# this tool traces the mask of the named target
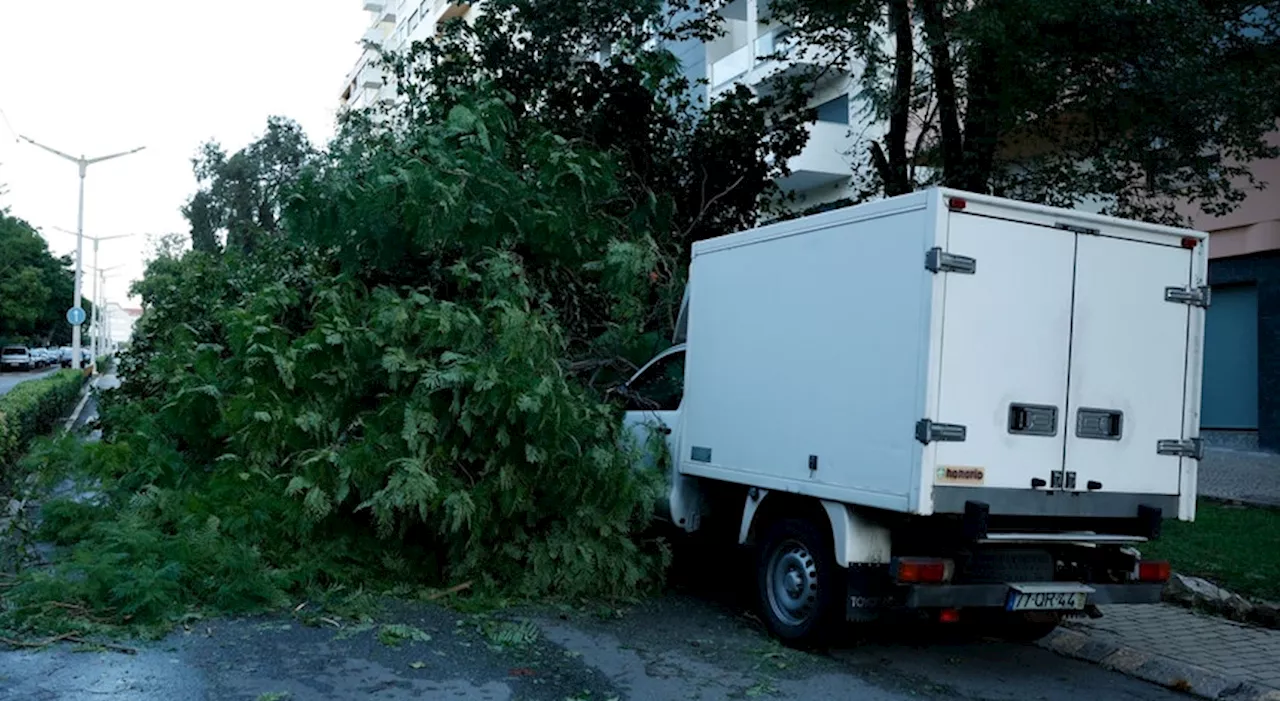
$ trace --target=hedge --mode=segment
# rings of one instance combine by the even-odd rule
[[[86,377],[82,371],[73,369],[60,371],[44,378],[21,383],[4,395],[0,395],[0,480],[19,459],[32,439],[49,431],[74,406]]]

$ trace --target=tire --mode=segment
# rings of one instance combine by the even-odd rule
[[[802,519],[781,519],[768,527],[758,549],[757,572],[758,594],[762,618],[770,632],[785,644],[800,647],[809,647],[826,643],[842,622],[845,583],[844,570],[836,565],[829,528],[820,528],[811,521]]]

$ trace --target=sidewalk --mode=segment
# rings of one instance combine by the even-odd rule
[[[1073,619],[1043,642],[1042,646],[1070,657],[1091,661],[1138,678],[1194,694],[1203,698],[1280,701],[1280,631],[1254,627],[1171,604],[1102,607],[1103,619]],[[1206,497],[1238,501],[1253,505],[1280,507],[1280,455],[1213,447],[1207,449],[1198,469],[1199,494]]]
[[[1169,604],[1117,606],[1102,606],[1104,617],[1100,619],[1073,619],[1064,628],[1046,640],[1042,645],[1062,654],[1091,661],[1127,674],[1207,698],[1224,698],[1280,701],[1280,631],[1252,627]]]
[[[1220,448],[1206,448],[1204,459],[1200,461],[1198,477],[1200,496],[1236,500],[1252,504],[1280,507],[1280,455],[1268,453],[1242,451]]]

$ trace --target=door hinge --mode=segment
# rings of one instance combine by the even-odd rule
[[[1190,458],[1198,460],[1202,459],[1204,454],[1204,447],[1202,439],[1197,438],[1189,439],[1166,439],[1157,441],[1157,454],[1162,455]]]
[[[1165,301],[1186,304],[1206,308],[1210,306],[1211,298],[1211,289],[1207,286],[1200,286],[1196,287],[1166,287],[1164,294]]]
[[[1093,235],[1100,235],[1100,229],[1094,228],[1086,227],[1059,222],[1055,224],[1055,228],[1078,234]]]
[[[965,274],[976,274],[976,258],[969,257],[945,252],[939,247],[934,247],[927,252],[925,267],[933,273],[946,272]]]
[[[955,424],[936,423],[926,419],[922,419],[916,423],[915,434],[918,441],[926,445],[932,442],[964,442],[966,437],[966,426]]]

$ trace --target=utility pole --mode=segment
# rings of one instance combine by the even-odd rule
[[[89,165],[133,154],[143,150],[145,146],[138,147],[131,150],[94,158],[87,158],[82,155],[77,158],[36,141],[23,135],[19,135],[21,139],[52,154],[76,164],[79,172],[79,189],[76,260],[72,308],[79,308],[82,300],[82,265],[84,218],[84,192],[86,172]],[[82,361],[81,324],[72,324],[72,335],[73,362],[78,366]]]

